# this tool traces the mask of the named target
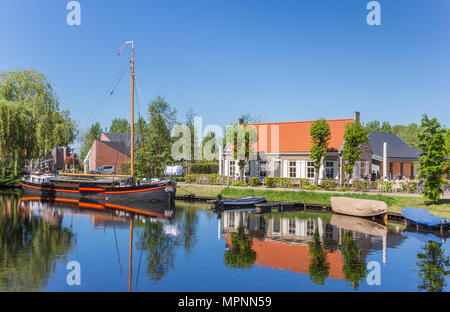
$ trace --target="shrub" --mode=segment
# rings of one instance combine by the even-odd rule
[[[260,179],[256,177],[252,177],[248,178],[248,185],[251,186],[259,186],[260,182]]]
[[[355,180],[353,181],[352,182],[351,189],[355,191],[366,191],[368,187],[368,181],[362,180],[364,181]]]
[[[345,187],[341,187],[337,189],[339,190],[338,191],[344,192],[349,190],[350,189]]]
[[[388,181],[383,181],[385,182],[379,182],[378,189],[379,191],[384,192],[392,192],[392,183]]]
[[[200,174],[190,174],[185,176],[185,182],[191,184],[197,184],[218,185],[226,185],[227,183],[227,179],[228,179],[230,183],[232,178],[224,176],[220,176],[217,174],[204,174],[206,175]]]
[[[217,174],[219,170],[219,164],[216,162],[200,162],[196,163],[190,163],[188,169],[190,174]]]
[[[306,189],[307,190],[320,190],[323,189],[319,186],[316,186],[316,185],[311,184],[307,186]]]
[[[326,190],[335,190],[337,186],[337,181],[333,180],[323,180],[322,183],[322,187]]]
[[[264,180],[264,185],[268,188],[274,188],[275,186],[275,178],[271,177],[266,177]]]
[[[248,184],[243,181],[236,181],[232,183],[232,186],[237,186],[246,187],[247,185]]]

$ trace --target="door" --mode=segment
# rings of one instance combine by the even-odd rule
[[[274,163],[274,177],[281,177],[281,160],[275,160]]]

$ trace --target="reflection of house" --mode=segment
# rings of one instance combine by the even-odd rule
[[[269,240],[263,240],[254,238],[252,241],[252,248],[256,253],[255,265],[272,269],[284,270],[288,270],[295,273],[309,274],[309,268],[311,261],[309,254],[309,245],[305,245]],[[342,274],[343,262],[340,253],[336,251],[334,252],[327,251],[326,254],[327,261],[330,265],[328,278],[337,279],[344,279],[343,272]],[[226,237],[228,244],[231,244],[230,236],[228,234]]]
[[[295,218],[279,218],[273,217],[268,219],[261,215],[257,215],[236,211],[225,211],[222,216],[223,231],[230,245],[229,234],[238,232],[239,226],[243,226],[246,232],[253,237],[253,250],[257,252],[257,259],[255,264],[271,267],[290,270],[307,274],[310,260],[308,253],[309,245],[313,238],[314,232],[318,232],[322,243],[327,253],[327,258],[330,263],[330,278],[342,278],[342,262],[340,252],[340,246],[343,242],[343,237],[345,232],[351,233],[360,252],[360,261],[365,261],[367,255],[374,251],[382,251],[382,261],[386,262],[387,248],[396,248],[405,240],[400,234],[400,229],[386,231],[383,237],[349,230],[332,225],[326,220],[326,216],[307,219]],[[381,226],[373,221],[373,227]],[[368,228],[367,233],[375,232]]]
[[[84,161],[84,169],[85,173],[105,165],[110,165],[115,166],[117,174],[122,173],[121,163],[130,162],[131,152],[131,133],[102,133],[100,139],[94,141]],[[138,143],[139,135],[135,133],[135,147]]]
[[[332,226],[328,223],[322,221],[322,218],[307,219],[293,218],[272,218],[267,220],[262,216],[250,215],[243,212],[233,211],[223,212],[223,229],[225,233],[232,232],[236,232],[241,223],[248,230],[251,235],[263,237],[269,239],[289,242],[306,243],[312,241],[313,235],[317,231],[323,240],[330,245],[335,245],[330,242],[338,242],[338,232],[337,228]]]

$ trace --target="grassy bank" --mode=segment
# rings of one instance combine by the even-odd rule
[[[389,210],[399,212],[404,208],[410,206],[410,207],[425,208],[433,214],[437,216],[441,216],[450,219],[450,199],[441,200],[437,205],[425,205],[422,198],[416,197],[407,197],[380,195],[358,194],[342,194],[307,191],[282,191],[262,189],[258,190],[242,188],[215,186],[182,185],[177,191],[177,194],[184,195],[182,194],[192,193],[198,196],[204,196],[215,197],[219,194],[228,198],[237,198],[247,196],[265,196],[267,200],[272,201],[303,202],[323,204],[330,204],[330,198],[333,196],[341,196],[366,199],[380,200],[386,202]]]

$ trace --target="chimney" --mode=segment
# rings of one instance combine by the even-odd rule
[[[354,121],[358,121],[359,123],[360,119],[360,112],[354,112]]]
[[[240,118],[238,120],[238,125],[240,126],[244,124],[244,119]]]

